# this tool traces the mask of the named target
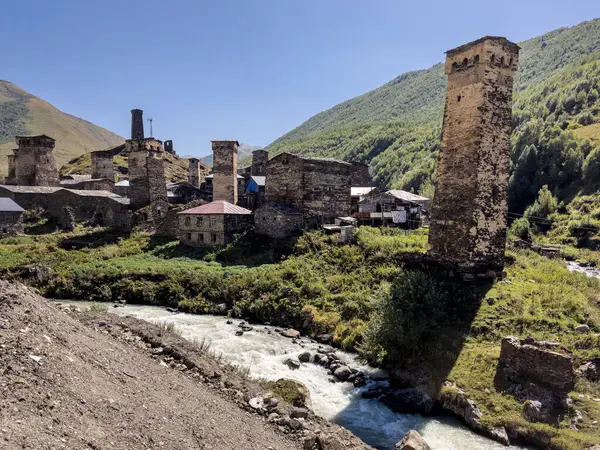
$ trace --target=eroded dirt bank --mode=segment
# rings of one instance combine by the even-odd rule
[[[0,448],[58,448],[127,449],[164,448],[169,449],[361,449],[371,448],[345,430],[292,407],[278,399],[273,401],[259,385],[244,379],[243,375],[220,365],[196,345],[158,327],[135,319],[118,317],[111,314],[81,313],[54,305],[25,286],[0,280]],[[259,405],[250,401],[257,398],[265,401]]]

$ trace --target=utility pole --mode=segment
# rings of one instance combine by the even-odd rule
[[[150,124],[150,137],[154,137],[153,136],[152,126],[153,118],[149,118],[147,119]]]

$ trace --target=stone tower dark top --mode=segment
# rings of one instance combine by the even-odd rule
[[[143,111],[139,109],[134,109],[130,111],[132,115],[131,128],[131,139],[144,139]]]
[[[252,156],[251,175],[258,176],[266,176],[266,168],[268,161],[268,151],[261,149],[252,152]]]
[[[512,110],[513,79],[518,69],[519,46],[501,37],[485,37],[447,52],[445,71],[448,76],[448,84],[446,96],[441,150],[438,156],[434,200],[429,238],[431,253],[443,261],[454,263],[464,272],[475,272],[503,269],[507,222],[507,193]]]
[[[237,161],[239,142],[230,140],[228,141],[211,141],[213,152],[213,200],[224,200],[233,204],[237,204],[238,198]]]
[[[166,140],[164,143],[164,150],[168,153],[175,155],[175,152],[172,140]]]

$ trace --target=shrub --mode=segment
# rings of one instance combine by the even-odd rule
[[[528,219],[524,217],[517,219],[512,223],[508,233],[516,238],[521,239],[527,241],[532,241],[532,233],[530,224]]]

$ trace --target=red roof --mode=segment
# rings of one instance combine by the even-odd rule
[[[249,210],[230,203],[226,201],[220,200],[203,205],[180,212],[179,214],[241,214],[243,215],[252,214],[252,211]]]

